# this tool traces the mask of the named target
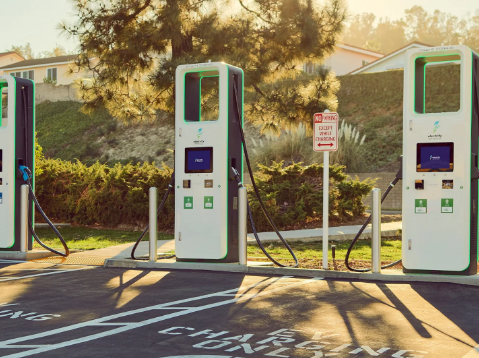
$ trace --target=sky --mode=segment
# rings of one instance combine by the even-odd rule
[[[424,8],[428,13],[432,13],[435,10],[439,10],[443,12],[450,13],[460,18],[473,13],[477,9],[479,9],[479,1],[475,0],[348,0],[348,5],[350,13],[355,14],[366,12],[373,13],[376,15],[376,19],[387,17],[392,20],[397,20],[404,16],[404,10],[412,7],[418,5]]]
[[[75,19],[71,0],[0,0],[0,14],[2,14],[2,27],[0,31],[0,52],[8,50],[14,45],[21,46],[30,43],[35,54],[45,51],[51,51],[57,44],[62,46],[68,51],[75,51],[76,43],[73,39],[68,39],[57,29],[57,25],[63,21],[71,22]],[[437,9],[444,12],[448,12],[460,17],[473,13],[479,6],[479,0],[353,0],[348,0],[349,9],[351,14],[370,12],[375,14],[377,19],[387,17],[394,21],[404,16],[404,10],[416,5],[422,6],[426,11],[431,12]]]

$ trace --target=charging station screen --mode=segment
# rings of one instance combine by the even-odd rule
[[[185,167],[185,173],[213,173],[213,147],[206,147],[204,148],[185,148],[185,160],[186,158]]]
[[[433,144],[427,143],[417,143],[417,172],[438,171],[453,171],[454,157],[454,143],[437,143]]]

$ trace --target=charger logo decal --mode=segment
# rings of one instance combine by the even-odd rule
[[[201,135],[202,137],[203,132],[202,128],[199,128],[197,134],[197,140],[194,140],[194,144],[197,145],[202,145],[204,144],[204,140],[200,140]]]
[[[433,135],[440,126],[439,121],[437,121],[434,123],[434,126]]]

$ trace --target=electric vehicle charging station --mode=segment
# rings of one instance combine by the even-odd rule
[[[221,62],[182,65],[177,67],[175,83],[175,170],[159,207],[150,209],[160,212],[173,188],[175,192],[175,255],[167,255],[160,258],[164,259],[176,257],[176,261],[224,263],[237,263],[246,266],[246,217],[248,217],[256,240],[260,248],[269,260],[281,267],[297,267],[300,263],[291,248],[284,239],[268,213],[254,180],[246,146],[243,129],[243,110],[244,84],[243,71],[239,68]],[[266,218],[280,240],[290,253],[296,264],[284,265],[273,258],[263,246],[256,230],[251,209],[247,201],[246,189],[243,184],[243,153],[255,194]],[[155,226],[151,218],[157,218],[158,214],[150,214],[150,224],[144,230],[132,249],[130,257],[134,260],[145,260],[135,256],[136,249],[150,228]],[[150,255],[150,261],[156,261],[158,255]]]
[[[243,71],[236,67],[219,62],[179,66],[176,71],[175,138],[175,248],[177,261],[238,262],[238,186],[231,168],[236,168],[242,178],[243,168],[242,141],[238,122],[243,126]],[[207,101],[211,101],[213,110],[206,106]],[[210,91],[216,87],[217,97]],[[237,94],[233,93],[236,85]]]
[[[33,174],[35,157],[34,140],[35,127],[34,114],[34,83],[30,80],[18,78],[8,75],[2,75],[0,79],[1,103],[0,132],[0,251],[20,251],[21,215],[20,199],[21,195],[21,187],[25,182],[19,170],[19,166],[25,166],[32,169]],[[34,219],[32,202],[30,202],[28,211],[32,224]],[[32,250],[32,240],[28,239],[28,250]]]
[[[477,260],[478,178],[479,102],[478,89],[479,56],[466,46],[459,45],[418,50],[416,49],[407,51],[404,72],[403,136],[403,209],[402,253],[404,272],[416,272],[472,275],[477,273]],[[456,112],[442,113],[429,113],[426,92],[426,73],[429,66],[441,64],[454,63],[460,66],[460,106]]]

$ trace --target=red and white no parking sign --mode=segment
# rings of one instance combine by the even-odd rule
[[[338,127],[339,117],[338,113],[334,112],[330,112],[326,113],[315,113],[314,116],[313,128],[314,132],[313,139],[313,147],[314,151],[320,152],[327,151],[336,151],[338,148]]]

